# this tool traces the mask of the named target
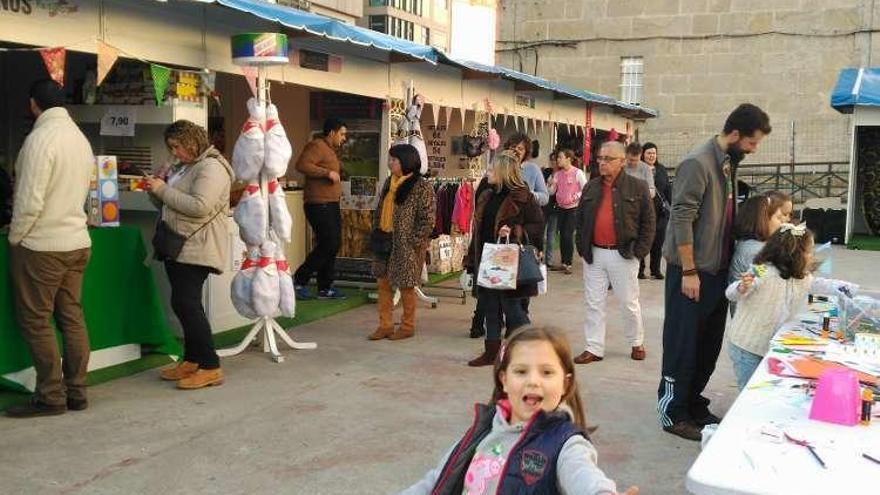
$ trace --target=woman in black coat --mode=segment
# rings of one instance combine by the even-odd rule
[[[658,160],[657,147],[654,143],[648,142],[643,146],[642,159],[652,170],[656,192],[653,200],[656,216],[656,227],[654,240],[651,248],[649,265],[651,278],[661,281],[664,277],[661,271],[662,248],[665,238],[666,227],[669,217],[669,210],[671,198],[671,185],[666,168]],[[641,258],[638,278],[643,279],[647,278],[644,272],[645,266],[645,259]]]
[[[486,179],[490,187],[486,188],[477,196],[471,242],[466,260],[470,272],[477,273],[485,242],[494,243],[500,237],[510,237],[511,242],[530,244],[539,251],[543,251],[544,220],[541,208],[521,176],[518,158],[512,152],[506,151],[497,155],[489,166]],[[508,333],[531,322],[523,306],[523,299],[537,295],[537,284],[519,286],[514,290],[498,290],[479,287],[475,285],[479,304],[485,309],[486,327],[485,350],[480,356],[468,362],[468,366],[484,366],[493,365],[501,344],[501,319],[498,314],[502,312]]]

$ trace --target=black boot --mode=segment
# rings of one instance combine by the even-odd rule
[[[501,344],[501,340],[485,340],[485,350],[480,356],[468,362],[468,366],[474,367],[489,366],[494,365],[496,357],[499,351]]]
[[[484,336],[486,332],[484,323],[485,319],[482,313],[475,311],[472,321],[469,337],[472,338],[479,338]]]

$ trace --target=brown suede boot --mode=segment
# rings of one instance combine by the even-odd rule
[[[489,366],[494,365],[498,353],[501,345],[501,340],[484,340],[485,349],[483,354],[468,362],[468,366],[474,367]]]
[[[198,389],[210,386],[215,386],[222,385],[224,381],[224,376],[221,368],[217,368],[215,369],[199,369],[194,373],[187,377],[182,379],[177,382],[177,387],[181,389]]]
[[[160,376],[162,380],[171,381],[177,381],[187,377],[195,373],[198,369],[198,364],[193,362],[185,361],[179,361],[176,365],[160,370]]]
[[[392,317],[393,307],[393,293],[391,285],[387,278],[377,278],[378,292],[378,301],[379,325],[377,329],[367,337],[370,340],[380,340],[391,336],[394,332],[394,326]]]
[[[395,333],[388,337],[389,340],[400,340],[413,337],[415,330],[415,319],[416,297],[414,288],[401,288],[401,303],[403,307],[403,314],[399,328]]]

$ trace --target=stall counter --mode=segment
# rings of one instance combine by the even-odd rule
[[[95,228],[89,230],[92,241],[91,258],[86,270],[83,285],[83,306],[92,351],[138,343],[158,353],[180,355],[181,349],[169,326],[151,270],[145,263],[147,252],[140,232],[137,228],[124,226],[115,228]],[[9,268],[9,246],[6,234],[0,234],[0,377],[31,367],[32,360],[15,318],[15,307]]]

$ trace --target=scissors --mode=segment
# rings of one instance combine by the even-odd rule
[[[798,440],[792,437],[786,433],[783,433],[784,437],[789,441],[797,445],[807,448],[810,453],[814,458],[821,466],[822,468],[827,469],[827,467],[823,460],[819,457],[815,450],[815,448],[806,441],[802,440]]]

